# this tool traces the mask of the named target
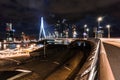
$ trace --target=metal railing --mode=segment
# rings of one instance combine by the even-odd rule
[[[99,54],[100,41],[101,40],[97,41],[95,45],[96,45],[94,49],[93,47],[93,49],[89,57],[88,56],[88,61],[85,63],[84,64],[82,68],[84,70],[79,71],[79,72],[76,77],[75,80],[95,80],[96,76],[97,78],[98,68],[97,70],[98,66],[99,65],[97,65],[99,60],[99,56],[98,58]]]
[[[100,41],[98,41],[97,46],[95,52],[94,58],[90,67],[91,71],[90,69],[90,73],[88,79],[89,80],[94,80],[95,77],[97,72],[96,68],[97,68],[98,57],[99,53]]]

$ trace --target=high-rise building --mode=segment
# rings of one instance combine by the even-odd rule
[[[9,41],[13,41],[14,39],[14,30],[12,28],[12,23],[6,23],[6,40]]]

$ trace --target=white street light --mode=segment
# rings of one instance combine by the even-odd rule
[[[18,48],[18,54],[20,51],[20,47],[19,43],[16,47]]]
[[[35,46],[33,44],[29,47],[33,48]]]
[[[110,38],[110,28],[111,26],[110,25],[106,25],[106,27],[108,30],[108,38]]]
[[[97,18],[98,24],[98,29],[99,31],[100,23],[103,19],[103,17],[99,17]]]
[[[86,29],[87,33],[87,37],[89,37],[89,28]]]
[[[97,21],[99,22],[103,20],[103,17],[98,17]]]
[[[84,27],[85,29],[87,26],[87,24],[85,24]]]
[[[84,32],[83,35],[85,39],[86,33],[87,23],[86,25],[85,23],[84,28]]]
[[[100,24],[100,23],[103,19],[103,17],[98,17],[97,19],[98,23],[98,30],[97,28],[98,32],[97,30],[98,34],[97,36],[99,37],[102,37],[102,33],[101,30],[99,30],[100,27],[101,29]]]
[[[106,25],[107,29],[108,28],[112,27],[110,25]]]
[[[89,28],[87,28],[86,31],[89,32]]]
[[[20,45],[17,45],[17,48],[20,48]]]
[[[86,32],[87,24],[85,24],[84,27],[84,32]]]

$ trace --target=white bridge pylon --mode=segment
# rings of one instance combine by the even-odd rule
[[[41,23],[39,35],[39,40],[43,39],[41,38],[46,38],[46,34],[44,28],[44,24],[43,20],[44,22],[43,17],[41,17]],[[43,35],[43,36],[42,37],[42,35]]]

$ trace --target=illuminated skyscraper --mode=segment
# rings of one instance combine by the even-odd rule
[[[73,38],[76,38],[77,37],[76,26],[77,25],[72,25],[72,30]]]
[[[6,23],[6,40],[9,41],[13,41],[14,37],[14,29],[12,29],[12,23]]]

